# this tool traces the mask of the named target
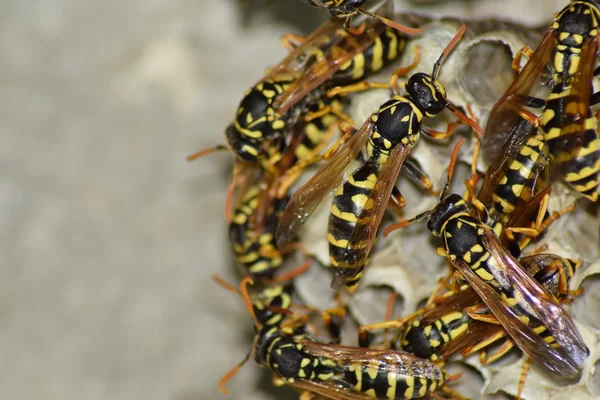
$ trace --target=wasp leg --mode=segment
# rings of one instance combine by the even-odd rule
[[[499,330],[499,331],[470,346],[465,347],[461,352],[462,357],[466,357],[478,351],[479,351],[493,343],[494,343],[503,338],[507,336],[507,332],[504,330]],[[481,354],[480,357],[481,360]]]
[[[524,363],[520,379],[518,388],[517,393],[515,396],[515,400],[520,400],[521,396],[524,386],[525,382],[531,363],[531,358],[527,358],[525,362]]]
[[[290,52],[294,51],[297,47],[298,47],[305,41],[305,37],[291,33],[286,33],[281,36],[280,41],[280,42],[284,48]]]
[[[403,167],[403,172],[414,182],[423,188],[427,192],[435,196],[439,195],[438,191],[433,190],[433,184],[430,178],[421,170],[419,165],[413,160],[405,160]]]
[[[354,84],[343,86],[338,86],[328,90],[326,94],[329,97],[333,97],[339,95],[345,95],[358,92],[365,91],[371,89],[386,89],[390,88],[389,83],[361,81]]]
[[[392,207],[396,213],[400,216],[402,213],[403,208],[406,206],[406,202],[402,195],[395,185],[392,189],[391,198],[392,202],[387,204]]]
[[[522,70],[521,69],[521,60],[524,53],[529,59],[533,55],[533,51],[530,47],[526,46],[522,47],[519,51],[518,50],[514,57],[511,65],[513,70],[518,71]]]
[[[461,124],[462,121],[459,120],[448,124],[445,132],[437,131],[432,129],[425,126],[421,126],[421,132],[427,135],[432,138],[439,140],[445,139],[451,136],[457,126]]]
[[[515,345],[513,341],[508,337],[500,347],[490,354],[489,354],[484,350],[481,351],[480,356],[480,364],[485,365],[493,362],[500,358],[509,352]],[[503,332],[505,337],[506,333]]]
[[[305,391],[300,395],[298,400],[311,400],[316,396],[311,392],[309,391]]]
[[[368,332],[372,330],[381,329],[397,329],[403,327],[406,323],[411,321],[424,312],[424,310],[422,309],[411,314],[406,317],[401,319],[385,321],[367,325],[359,326],[358,338],[359,346],[362,347],[369,347],[370,343]]]
[[[341,110],[337,108],[332,107],[328,105],[316,111],[310,111],[306,113],[303,118],[305,122],[309,122],[313,120],[327,115],[332,114],[339,118],[342,121],[346,123],[351,125],[355,125],[351,118]]]
[[[290,187],[295,183],[298,178],[307,167],[322,160],[324,158],[318,154],[333,135],[337,127],[336,125],[332,125],[323,136],[320,144],[310,152],[312,153],[304,159],[300,160],[293,166],[285,171],[281,177],[277,179],[276,192],[275,196],[281,200],[288,192]]]
[[[457,400],[468,400],[468,399],[453,391],[447,387],[446,386],[442,386],[439,390],[443,392],[452,399]],[[459,373],[452,376],[448,378],[448,382],[452,380],[453,381],[459,379],[459,377],[463,375]],[[432,398],[436,398],[442,400],[447,400],[447,397],[443,397],[439,396],[434,393],[428,395]]]
[[[544,219],[539,217],[546,214],[548,200],[544,199],[540,205],[540,209],[538,213],[538,217],[536,219],[536,226],[533,228],[526,228],[511,227],[506,229],[505,231],[510,231],[514,233],[522,233],[527,236],[519,243],[519,247],[522,249],[526,247],[532,240],[543,232],[555,221],[563,215],[574,210],[575,208],[575,204],[571,204],[559,210],[554,212],[548,217]]]
[[[465,308],[465,312],[474,320],[475,320],[497,325],[500,323],[497,319],[494,314],[490,313],[489,310],[485,304],[481,303],[470,307]],[[481,313],[482,310],[488,313]]]
[[[342,319],[346,316],[346,311],[342,303],[338,300],[339,305],[335,308],[331,308],[326,310],[321,311],[320,315],[330,336],[332,339],[332,343],[336,344],[340,343],[341,339],[341,324],[334,321],[333,317],[338,317]]]

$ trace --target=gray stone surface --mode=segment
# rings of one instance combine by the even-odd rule
[[[237,2],[224,0],[97,2],[80,0],[26,1],[0,1],[0,110],[2,178],[0,182],[0,253],[2,276],[0,287],[0,399],[173,399],[180,400],[221,398],[215,385],[221,375],[245,355],[250,346],[251,324],[237,297],[217,287],[209,277],[216,272],[232,282],[236,278],[231,264],[222,209],[231,159],[229,154],[217,154],[189,164],[184,157],[197,149],[223,142],[222,131],[231,118],[244,90],[284,54],[276,38],[292,28],[287,22],[304,6],[282,0],[272,12],[256,12],[250,18],[241,12]],[[232,399],[259,399],[267,396],[256,387],[269,381],[259,368],[249,364],[231,383]],[[464,7],[473,13],[495,3],[482,1]],[[297,26],[316,25],[311,18],[298,15]],[[531,24],[549,18],[553,11],[547,11]]]

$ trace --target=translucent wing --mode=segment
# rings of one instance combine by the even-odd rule
[[[356,55],[366,50],[383,31],[387,27],[384,23],[371,19],[364,22],[355,34],[353,30],[342,29],[343,21],[337,18],[332,18],[314,33],[309,36],[300,46],[269,74],[291,69],[296,72],[301,72],[302,76],[289,86],[275,101],[274,107],[279,115],[284,115],[290,108],[316,88],[321,85]]]
[[[591,95],[593,73],[599,41],[594,38],[588,38],[582,47],[581,56],[578,65],[578,69],[575,74],[568,101],[564,110],[565,128],[565,141],[560,144],[560,152],[566,152],[572,154],[573,157],[567,163],[576,157],[585,141],[584,137],[586,129],[585,124],[590,112],[589,104]],[[561,168],[560,159],[556,167]]]
[[[471,287],[469,287],[464,290],[446,297],[435,300],[435,307],[423,313],[420,319],[422,324],[428,324],[452,312],[458,311],[461,312],[466,308],[481,303],[481,299]]]
[[[392,350],[384,350],[367,348],[325,344],[308,340],[303,340],[303,348],[305,352],[314,356],[335,359],[338,364],[343,367],[355,364],[359,364],[375,366],[381,371],[394,372],[401,374],[410,374],[416,377],[424,377],[430,379],[440,380],[443,377],[441,371],[430,361],[419,358],[409,353]]]
[[[288,243],[295,239],[301,227],[323,199],[331,194],[341,184],[345,177],[344,171],[364,146],[374,127],[374,123],[370,117],[356,133],[346,142],[339,147],[332,158],[328,160],[306,184],[296,191],[282,215],[277,228],[277,246],[282,249]]]
[[[353,264],[361,261],[366,261],[369,253],[374,243],[376,235],[387,206],[390,197],[403,163],[410,151],[408,147],[398,144],[392,150],[389,155],[388,160],[378,171],[378,179],[373,189],[369,195],[348,242],[346,253],[349,259],[345,261]],[[333,287],[339,287],[343,282],[339,280],[348,281],[354,277],[341,277],[337,274],[332,283]]]
[[[494,261],[494,266],[498,268],[495,276],[500,285],[512,291],[512,297],[517,300],[519,305],[533,314],[546,328],[560,346],[556,348],[549,345],[534,330],[521,320],[515,308],[510,306],[502,297],[500,293],[480,279],[465,262],[459,259],[453,260],[453,264],[477,292],[518,346],[535,362],[549,371],[562,376],[576,376],[581,370],[589,353],[575,325],[563,307],[539,284],[533,279],[501,245],[492,231],[484,228],[483,239],[485,247],[491,254]]]
[[[307,37],[291,52],[278,64],[270,69],[266,75],[261,81],[265,80],[282,73],[297,72],[301,72],[310,67],[310,64],[315,61],[315,56],[318,56],[319,47],[329,43],[329,46],[333,46],[344,37],[343,32],[343,21],[335,18],[330,18],[317,28]],[[338,32],[342,36],[336,36]]]
[[[500,150],[491,162],[486,171],[482,186],[477,195],[478,200],[487,206],[491,200],[493,194],[503,177],[505,177],[511,163],[528,138],[532,135],[536,133],[537,129],[534,125],[521,118],[507,133],[506,139]],[[496,135],[496,130],[492,131],[486,130],[486,134]]]
[[[349,385],[347,386],[340,384],[339,380],[333,380],[330,382],[325,383],[301,379],[295,379],[292,387],[314,393],[328,399],[337,400],[372,400],[372,398],[366,395],[352,390]]]
[[[527,103],[528,97],[535,83],[538,82],[538,78],[546,66],[554,47],[556,30],[549,30],[545,35],[542,41],[529,60],[502,97],[496,104],[492,110],[486,126],[486,130],[482,143],[482,147],[484,158],[490,162],[495,158],[508,135],[514,128],[522,117],[519,113]]]

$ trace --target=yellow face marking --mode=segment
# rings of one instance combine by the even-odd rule
[[[432,326],[430,325],[428,325],[423,328],[424,335],[429,336],[431,332]]]

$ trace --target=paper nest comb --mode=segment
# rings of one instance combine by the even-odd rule
[[[566,306],[579,328],[590,351],[590,355],[579,382],[564,386],[534,366],[529,371],[523,393],[525,399],[600,399],[600,264],[599,209],[583,199],[574,211],[556,221],[538,244],[547,244],[549,253],[583,260],[584,264],[571,282],[571,289],[583,286],[585,293]],[[386,238],[379,237],[366,272],[356,293],[345,298],[352,317],[358,325],[383,321],[386,302],[392,290],[399,294],[395,309],[395,317],[407,315],[415,311],[432,293],[440,278],[446,275],[448,270],[446,259],[437,255],[435,249],[438,244],[422,222],[395,232]],[[467,33],[443,64],[440,80],[447,89],[449,102],[464,109],[468,103],[481,125],[485,126],[487,114],[515,76],[510,64],[515,53],[526,44],[534,48],[541,38],[541,30],[524,29],[517,25],[495,21],[469,22]],[[496,362],[481,367],[477,353],[466,359],[454,356],[448,366],[451,372],[457,367],[464,375],[452,388],[467,397],[488,399],[515,396],[523,363],[518,351],[514,351]],[[413,46],[421,46],[421,61],[414,71],[430,72],[434,62],[463,21],[444,19],[425,24],[423,35],[411,41],[403,57],[372,80],[385,82],[393,69],[412,63]],[[331,272],[315,264],[308,272],[295,280],[297,292],[306,304],[321,309],[334,306],[330,286]],[[444,180],[452,145],[421,139],[412,153],[438,188]],[[322,265],[328,265],[328,247],[326,232],[330,201],[324,201],[307,223],[301,234],[302,241]],[[410,184],[401,174],[398,185],[407,202],[404,214],[407,219],[432,207],[438,200]],[[387,90],[374,90],[352,97],[349,113],[353,121],[363,121],[389,97]],[[461,195],[464,191],[463,183],[469,172],[472,148],[463,145],[460,164],[452,189]],[[551,198],[550,211],[559,209],[575,200],[576,196],[561,184],[555,184]],[[447,121],[442,119],[426,123],[434,128],[443,129]],[[348,338],[350,344],[356,344],[355,325],[343,338]],[[480,160],[479,171],[485,171],[485,165]],[[383,227],[392,220],[384,218]]]

